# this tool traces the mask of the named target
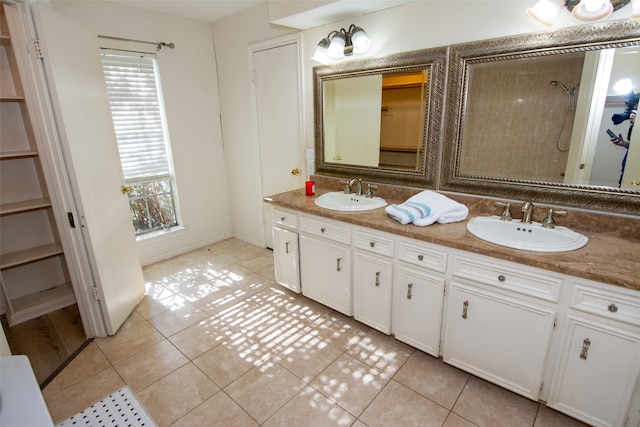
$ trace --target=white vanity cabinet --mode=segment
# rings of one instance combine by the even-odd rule
[[[398,261],[394,270],[393,330],[395,338],[439,358],[441,329],[445,283],[445,275],[447,267],[447,253],[425,243],[401,239],[398,243]]]
[[[345,224],[310,215],[300,214],[300,271],[302,294],[348,316],[352,316],[351,255],[351,228]]]
[[[354,290],[354,318],[386,334],[391,334],[391,320],[393,273],[394,237],[392,236],[366,229],[355,228],[354,233],[353,286]]]
[[[297,293],[301,293],[300,284],[299,251],[298,228],[298,213],[275,208],[272,211],[272,226],[275,278],[277,283]]]
[[[534,400],[538,400],[557,313],[557,300],[562,282],[561,277],[513,264],[479,256],[455,254],[452,265],[452,279],[449,294],[443,355],[444,361]]]
[[[571,298],[566,315],[561,318],[562,338],[556,365],[552,376],[547,405],[595,426],[610,426],[637,425],[640,408],[629,411],[629,404],[640,370],[640,296],[622,289],[614,289],[592,282],[577,280],[571,291]],[[626,422],[628,412],[636,417],[635,422]]]

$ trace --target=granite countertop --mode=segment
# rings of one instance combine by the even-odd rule
[[[306,196],[304,188],[267,197],[265,201],[274,205],[377,230],[440,245],[467,251],[552,271],[640,291],[640,240],[628,239],[611,232],[577,230],[589,238],[587,245],[580,249],[574,251],[558,253],[540,253],[508,248],[486,242],[472,235],[466,228],[467,221],[478,214],[472,208],[466,221],[449,224],[433,224],[422,228],[411,224],[403,225],[387,216],[383,208],[361,212],[346,212],[329,210],[318,207],[314,202],[317,197],[331,189],[317,190],[315,196]],[[394,200],[384,197],[388,203],[402,203],[405,199]]]

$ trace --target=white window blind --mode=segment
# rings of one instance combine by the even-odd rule
[[[139,181],[151,178],[166,177],[170,176],[169,156],[165,139],[162,106],[157,85],[157,69],[154,55],[134,52],[102,50],[101,54],[117,141],[125,180],[130,181]]]

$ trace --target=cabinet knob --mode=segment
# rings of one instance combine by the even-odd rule
[[[409,283],[407,286],[407,293],[406,298],[410,300],[411,298],[412,300],[412,293],[413,283]]]
[[[469,301],[464,301],[463,306],[462,317],[463,319],[467,319],[468,311]]]
[[[424,257],[421,253],[420,255],[417,256],[419,257],[417,257],[419,261],[421,261],[425,258]]]
[[[375,241],[374,243],[373,241],[369,243],[370,247],[372,247],[372,249],[375,245]]]
[[[320,229],[320,230],[323,234],[326,230],[324,227]]]
[[[504,282],[506,279],[507,278],[503,275],[499,275],[498,278],[498,279],[500,282]]]
[[[618,311],[618,307],[614,304],[610,304],[608,307],[608,310],[613,313],[616,313]]]
[[[284,222],[286,218],[286,217],[283,216],[280,218],[281,222]]]
[[[380,286],[380,276],[381,272],[376,272],[375,275],[376,276],[375,281],[375,286],[378,287]]]
[[[337,258],[337,262],[336,269],[339,273],[340,272],[342,268],[341,265],[341,260],[342,260],[341,258]]]

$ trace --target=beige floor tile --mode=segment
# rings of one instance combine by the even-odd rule
[[[396,373],[408,359],[414,351],[413,348],[391,337],[372,329],[365,336],[361,336],[354,340],[345,352],[360,360],[379,371],[390,376]]]
[[[322,394],[310,387],[306,387],[263,424],[266,427],[312,426],[316,427],[331,426],[350,426],[356,420],[353,416]]]
[[[308,327],[311,327],[328,315],[332,313],[332,309],[305,297],[300,297],[286,304],[285,308],[291,317],[299,321]]]
[[[309,384],[314,388],[328,397],[355,416],[359,416],[365,408],[369,405],[388,382],[389,378],[378,371],[348,355],[343,354]]]
[[[96,339],[95,342],[111,363],[115,364],[165,339],[156,329],[147,322],[145,322],[119,332],[115,335],[107,338]]]
[[[535,418],[538,405],[537,403],[482,380],[472,376],[467,383],[453,409],[454,413],[480,426],[505,427],[532,426]]]
[[[153,317],[148,320],[158,331],[166,337],[168,337],[184,329],[205,319],[209,316],[206,312],[198,308],[180,296],[173,296],[160,301],[169,309],[165,312]]]
[[[267,358],[269,354],[264,348],[241,335],[234,337],[201,355],[192,362],[197,366],[220,387],[223,388],[259,364]]]
[[[54,395],[106,369],[112,366],[95,343],[93,341],[71,361],[45,388],[42,393],[46,397]]]
[[[252,369],[246,374],[225,388],[225,392],[239,405],[261,424],[265,421],[304,387],[304,382],[279,365],[269,361]]]
[[[55,424],[59,423],[85,409],[112,393],[122,388],[125,384],[117,373],[113,368],[108,368],[96,374],[55,395],[46,398],[45,400]]]
[[[138,311],[134,310],[128,317],[118,330],[121,331],[130,328],[134,326],[145,322],[146,320]]]
[[[325,369],[342,354],[342,352],[321,339],[316,335],[309,334],[304,332],[293,337],[290,341],[286,342],[284,346],[272,359],[293,373],[307,383],[312,380]]]
[[[476,425],[465,419],[451,412],[448,416],[442,427],[476,427]],[[561,427],[560,425],[556,427]]]
[[[215,394],[220,389],[196,367],[191,362],[178,369],[146,388],[136,393],[140,401],[159,426],[169,426]]]
[[[534,427],[585,427],[588,425],[586,424],[547,407],[546,405],[540,404],[538,410],[535,420]]]
[[[177,421],[172,427],[257,427],[260,425],[221,390],[199,406]]]
[[[119,363],[114,366],[116,370],[125,382],[135,393],[148,386],[182,366],[190,361],[174,346],[169,341],[164,340]]]
[[[233,332],[227,325],[215,316],[211,316],[177,333],[168,339],[191,360],[192,360],[225,341],[239,334]]]
[[[416,351],[395,375],[393,379],[426,397],[447,408],[451,409],[455,403],[469,378],[469,374],[444,363],[439,359],[418,351]]]
[[[400,426],[407,427],[411,426],[430,427],[441,426],[447,417],[449,411],[406,387],[394,381],[390,381],[384,389],[364,412],[360,418],[368,427]]]
[[[350,346],[360,341],[367,333],[371,328],[339,313],[333,312],[318,321],[309,329],[309,333],[317,335],[327,342],[340,350],[345,350]]]

